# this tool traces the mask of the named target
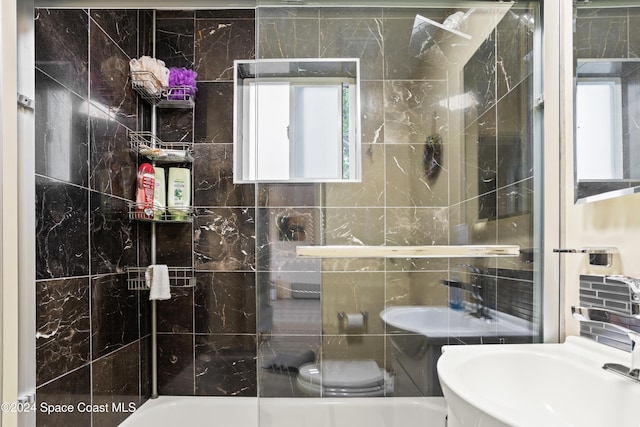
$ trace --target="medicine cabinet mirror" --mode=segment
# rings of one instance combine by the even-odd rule
[[[640,122],[637,114],[640,107],[640,59],[578,59],[576,69],[575,102],[574,190],[576,204],[606,199],[640,191]]]
[[[590,0],[586,1],[574,1],[573,49],[574,71],[574,199],[576,203],[591,202],[640,192],[640,123],[638,119],[640,110],[640,59],[637,54],[639,38],[633,36],[640,4],[637,0]]]
[[[234,67],[234,183],[256,182],[352,182],[361,180],[360,150],[359,59],[267,59],[235,61]]]

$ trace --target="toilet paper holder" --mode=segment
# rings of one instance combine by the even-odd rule
[[[343,311],[337,312],[337,315],[341,331],[346,332],[366,332],[367,328],[368,318],[369,316],[367,311],[361,311],[358,313],[347,313]]]

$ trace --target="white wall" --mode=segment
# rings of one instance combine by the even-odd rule
[[[20,399],[35,394],[36,380],[36,340],[34,339],[36,331],[35,288],[36,276],[35,247],[36,213],[34,208],[35,202],[35,109],[18,107],[17,113],[16,140],[18,147],[18,198],[17,202],[19,215],[17,248],[19,261],[18,266],[19,285],[18,332],[18,392]],[[17,92],[35,101],[35,44],[34,5],[33,0],[16,0],[17,7],[15,21],[17,56]],[[23,412],[18,414],[18,426],[35,426],[35,412]],[[4,93],[16,93],[15,89]],[[15,110],[15,101],[12,102]]]
[[[0,101],[0,141],[2,165],[0,182],[2,187],[1,191],[2,203],[1,215],[2,219],[1,232],[2,242],[1,255],[2,279],[1,308],[2,337],[1,346],[2,402],[16,402],[18,389],[18,335],[17,331],[18,317],[18,254],[17,250],[19,217],[18,212],[18,150],[16,126],[17,122],[17,109],[16,102],[17,84],[16,55],[17,51],[16,38],[16,2],[4,2],[0,11],[0,44],[2,48],[2,55],[0,59],[0,91],[3,95]],[[0,424],[6,427],[17,426],[17,413],[2,412]]]

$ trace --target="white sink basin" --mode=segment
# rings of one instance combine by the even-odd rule
[[[530,344],[445,346],[438,362],[438,375],[449,408],[448,427],[468,427],[529,426],[534,427],[575,426],[586,427],[593,426],[638,427],[640,423],[640,384],[602,369],[603,363],[619,363],[628,366],[631,360],[629,353],[611,348],[582,337],[569,337],[564,344]]]
[[[421,334],[428,337],[442,337],[453,336],[460,337],[483,336],[521,336],[532,335],[530,323],[506,314],[492,312],[492,320],[488,321],[471,316],[467,311],[449,309],[449,307],[435,306],[396,306],[387,308],[380,313],[380,317],[386,324],[401,330]]]

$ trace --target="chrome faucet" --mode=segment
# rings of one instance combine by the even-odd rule
[[[640,314],[630,314],[608,309],[593,307],[580,307],[572,306],[572,314],[575,319],[582,321],[589,321],[600,322],[610,324],[622,329],[626,331],[631,341],[631,366],[629,367],[620,364],[612,363],[607,363],[603,365],[603,369],[613,372],[640,383]]]
[[[619,364],[613,363],[605,363],[602,368],[640,383],[640,334],[633,332],[628,332],[628,335],[632,342],[631,351],[632,359],[631,366],[629,367]]]
[[[476,304],[476,312],[470,314],[473,316],[481,319],[490,320],[491,318],[485,305],[486,299],[486,289],[481,282],[480,276],[482,272],[479,267],[467,264],[459,264],[458,267],[466,268],[468,270],[472,273],[471,284],[471,298]]]
[[[476,310],[469,315],[482,319],[490,320],[491,316],[488,311],[485,305],[486,297],[486,290],[480,281],[479,275],[482,274],[481,270],[475,266],[467,264],[457,264],[457,270],[466,269],[473,273],[469,284],[457,279],[447,280],[440,280],[443,285],[456,288],[460,288],[470,293],[472,299],[476,306]]]

